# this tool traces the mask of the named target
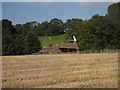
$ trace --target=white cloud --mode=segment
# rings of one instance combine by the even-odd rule
[[[114,2],[103,3],[105,2],[80,2],[80,5],[84,7],[88,7],[97,6],[108,6]]]
[[[119,2],[119,0],[2,0],[2,2]]]

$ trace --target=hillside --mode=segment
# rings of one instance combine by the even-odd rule
[[[40,40],[42,47],[43,47],[51,45],[60,44],[60,43],[69,41],[71,40],[65,40],[65,34],[61,34],[63,35],[51,36],[46,36],[38,37],[39,41]]]

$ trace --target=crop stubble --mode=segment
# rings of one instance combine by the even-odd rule
[[[2,69],[3,76],[3,80],[2,82],[3,88],[117,88],[118,86],[118,54],[116,53],[101,53],[97,54],[69,54],[49,55],[40,55],[12,56],[3,56],[3,66],[2,64],[3,71]]]

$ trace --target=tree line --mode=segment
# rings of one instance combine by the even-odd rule
[[[37,52],[41,49],[42,49],[40,41],[38,40],[38,36],[53,36],[57,35],[64,34],[66,35],[66,39],[68,39],[72,38],[73,35],[76,36],[80,50],[94,50],[113,49],[117,49],[119,48],[119,44],[120,28],[119,30],[120,24],[120,12],[119,14],[120,8],[120,3],[117,3],[113,4],[108,7],[108,14],[104,15],[106,16],[101,16],[98,14],[94,15],[91,19],[87,20],[77,19],[79,18],[68,19],[64,24],[63,21],[57,18],[51,19],[50,22],[46,21],[41,23],[35,22],[37,21],[28,22],[24,24],[20,24],[12,25],[12,21],[5,19],[2,20],[2,54],[5,55],[20,55],[29,54]]]
[[[65,32],[67,39],[72,37],[73,35],[76,36],[80,50],[95,50],[112,49],[119,49],[120,47],[120,28],[119,30],[120,26],[120,2],[112,4],[108,8],[108,13],[104,16],[100,16],[99,14],[95,14],[92,18],[88,20],[84,20],[84,21],[81,19],[71,19],[67,20],[66,25],[68,27],[66,33]]]
[[[2,22],[2,54],[5,55],[20,55],[29,54],[37,52],[41,49],[42,49],[41,44],[41,43],[38,39],[39,36],[53,36],[63,34],[65,33],[65,29],[64,24],[60,19],[55,18],[50,21],[51,22],[46,21],[41,23],[37,23],[36,21],[28,22],[24,24],[20,24],[12,25],[12,21],[11,21],[7,19],[3,19]]]

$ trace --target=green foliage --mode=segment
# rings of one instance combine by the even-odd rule
[[[15,44],[14,43],[14,39],[10,31],[8,30],[3,30],[2,35],[2,55],[13,55],[15,50],[14,48]]]
[[[16,32],[14,28],[13,27],[12,22],[6,19],[3,19],[2,22],[2,27],[4,30],[8,30],[13,34]]]
[[[64,28],[62,20],[55,18],[51,20],[48,26],[48,30],[46,31],[46,35],[49,36],[53,36],[61,34],[65,33],[64,32]]]
[[[23,35],[24,28],[23,25],[19,24],[16,24],[14,27],[16,31],[17,36],[19,34]]]
[[[26,54],[25,53],[25,43],[24,36],[20,35],[18,35],[14,40],[15,48],[14,46],[15,50],[15,54],[20,55]]]
[[[33,31],[34,28],[33,23],[34,23],[36,22],[27,23],[26,27],[27,25],[28,27],[26,28],[24,28],[24,26],[20,24],[18,24],[14,26],[13,26],[11,21],[4,19],[6,20],[2,20],[3,27],[2,28],[2,51],[3,55],[18,55],[29,54],[34,52],[38,52],[41,48],[41,45],[36,35],[32,34],[36,32]],[[29,25],[31,28],[29,31],[28,29]],[[27,34],[25,33],[30,32]],[[26,31],[27,29],[28,31]]]
[[[105,15],[107,16],[100,16],[99,14],[95,14],[91,19],[87,20],[77,19],[79,18],[68,19],[64,24],[62,20],[55,18],[50,20],[50,22],[46,21],[41,23],[37,23],[36,21],[28,22],[24,24],[18,24],[13,26],[11,21],[4,19],[2,21],[2,43],[3,55],[17,55],[28,54],[32,53],[37,52],[42,48],[41,45],[44,46],[46,46],[58,44],[72,40],[72,36],[76,36],[78,44],[79,44],[80,50],[86,51],[91,50],[97,50],[112,49],[116,49],[120,48],[120,41],[119,43],[120,37],[120,28],[119,30],[120,24],[120,2],[113,4],[108,7],[108,14]]]
[[[116,34],[118,39],[117,40],[118,43],[117,43],[119,50],[120,48],[120,41],[119,43],[120,39],[120,2],[116,3],[115,3],[111,5],[108,7],[108,12],[107,17],[112,23],[113,21],[113,23],[116,28]]]
[[[113,22],[115,23],[113,24],[119,24],[120,26],[120,12],[119,14],[120,10],[120,2],[116,3],[115,3],[109,6],[108,9],[108,14],[107,15],[108,19],[109,19]]]
[[[26,54],[34,53],[39,51],[41,49],[40,45],[41,46],[39,41],[36,35],[32,32],[28,32],[25,39],[25,48]]]
[[[96,46],[97,47],[95,48],[100,47],[99,49],[103,50],[104,48],[108,48],[108,46],[114,46],[112,45],[116,46],[115,45],[112,41],[116,41],[114,40],[118,38],[116,38],[115,29],[116,29],[114,25],[113,26],[113,22],[112,24],[106,17],[100,16],[95,17],[97,18],[92,18],[90,21],[89,19],[90,27],[91,28],[93,29],[90,29],[91,33],[94,34],[95,37],[92,37],[95,39],[92,39],[96,42],[94,42]]]
[[[97,14],[95,15],[94,15],[91,19],[87,21],[83,21],[77,22],[79,20],[75,19],[74,19],[73,23],[74,22],[71,26],[70,25],[66,32],[66,38],[67,36],[66,40],[67,39],[73,36],[73,35],[76,36],[79,44],[80,49],[83,50],[102,50],[107,48],[112,49],[118,48],[117,39],[117,29],[114,24],[114,23],[109,20],[106,16],[100,16]],[[69,21],[70,22],[73,20]],[[75,23],[76,22],[78,23]]]
[[[35,32],[37,36],[44,36],[46,33],[48,29],[48,22],[46,21],[44,22],[43,22],[40,24],[39,22],[35,29]]]
[[[65,34],[66,34],[66,40],[71,39],[72,41],[72,36],[75,36],[75,33],[73,29],[72,28],[68,28]]]

